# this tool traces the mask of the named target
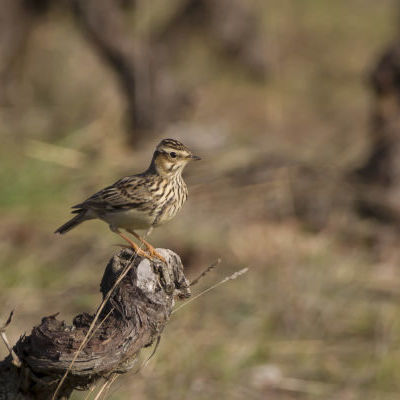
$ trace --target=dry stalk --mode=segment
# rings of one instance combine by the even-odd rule
[[[100,389],[96,396],[93,400],[99,400],[103,393],[104,394],[104,398],[111,386],[117,378],[118,376],[117,374],[113,374],[108,380],[106,380]]]

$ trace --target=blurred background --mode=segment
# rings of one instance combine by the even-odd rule
[[[44,316],[58,312],[68,323],[77,312],[93,312],[100,301],[98,286],[107,260],[118,250],[111,245],[121,242],[101,221],[91,221],[61,238],[52,232],[69,218],[69,207],[122,176],[145,170],[158,140],[167,137],[180,139],[204,159],[185,170],[190,197],[179,217],[152,233],[151,241],[155,246],[170,248],[180,254],[190,279],[220,256],[223,262],[194,288],[195,294],[245,266],[250,272],[202,296],[173,315],[154,358],[139,373],[122,376],[114,384],[107,398],[114,400],[214,399],[289,400],[293,399],[390,400],[400,397],[400,272],[399,268],[400,176],[400,59],[399,8],[396,0],[264,0],[177,0],[148,2],[144,0],[1,0],[0,39],[0,130],[1,136],[0,317],[4,321],[13,308],[16,313],[7,334],[12,344]],[[4,346],[0,346],[0,357],[7,355]],[[83,399],[86,394],[77,393],[74,399]]]

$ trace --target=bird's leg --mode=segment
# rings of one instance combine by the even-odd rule
[[[134,231],[129,229],[126,229],[126,230],[146,246],[148,253],[153,257],[155,257],[159,259],[163,262],[166,263],[166,262],[165,258],[160,255],[150,243],[149,243]]]
[[[127,241],[132,248],[133,248],[137,255],[141,256],[142,257],[149,258],[149,254],[148,254],[143,250],[135,243],[117,229],[112,229],[112,231],[116,233],[126,241]]]
[[[164,257],[163,257],[156,251],[154,247],[143,238],[134,231],[129,229],[125,229],[130,233],[142,243],[146,246],[147,250],[151,257],[160,259],[164,263],[160,265],[156,265],[156,270],[155,270],[157,277],[158,282],[160,287],[164,287],[167,294],[172,294],[174,291],[175,285],[171,279],[169,272],[166,267],[167,263]]]

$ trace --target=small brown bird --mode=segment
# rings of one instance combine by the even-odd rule
[[[164,139],[157,146],[148,169],[142,173],[125,177],[96,193],[83,202],[72,207],[72,213],[77,215],[56,230],[55,233],[63,234],[85,221],[93,219],[100,219],[108,223],[111,230],[126,240],[139,255],[147,257],[156,257],[163,261],[163,257],[159,255],[151,245],[135,232],[136,229],[149,229],[165,223],[174,218],[185,202],[188,193],[186,185],[181,175],[184,168],[189,161],[200,160],[200,157],[193,155],[191,151],[179,141],[172,139]],[[119,230],[124,229],[143,243],[147,249],[148,254],[139,248],[139,246]]]

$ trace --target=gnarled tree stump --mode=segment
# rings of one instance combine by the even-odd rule
[[[87,389],[101,378],[129,371],[134,365],[141,349],[152,344],[160,335],[169,319],[174,303],[175,295],[182,298],[190,296],[189,284],[183,273],[183,266],[178,255],[167,249],[157,249],[167,261],[167,265],[139,257],[130,249],[124,249],[110,260],[105,270],[100,286],[104,298],[109,298],[100,314],[90,338],[71,366],[73,360],[87,333],[95,315],[84,313],[76,316],[71,326],[53,316],[44,317],[40,325],[34,327],[29,336],[22,336],[13,349],[22,365],[16,367],[11,355],[0,363],[0,400],[19,399],[37,399],[44,400],[51,399],[61,379],[67,370],[70,370],[57,395],[57,399],[68,399],[74,389]],[[118,278],[126,269],[130,269],[120,283],[110,292]]]

